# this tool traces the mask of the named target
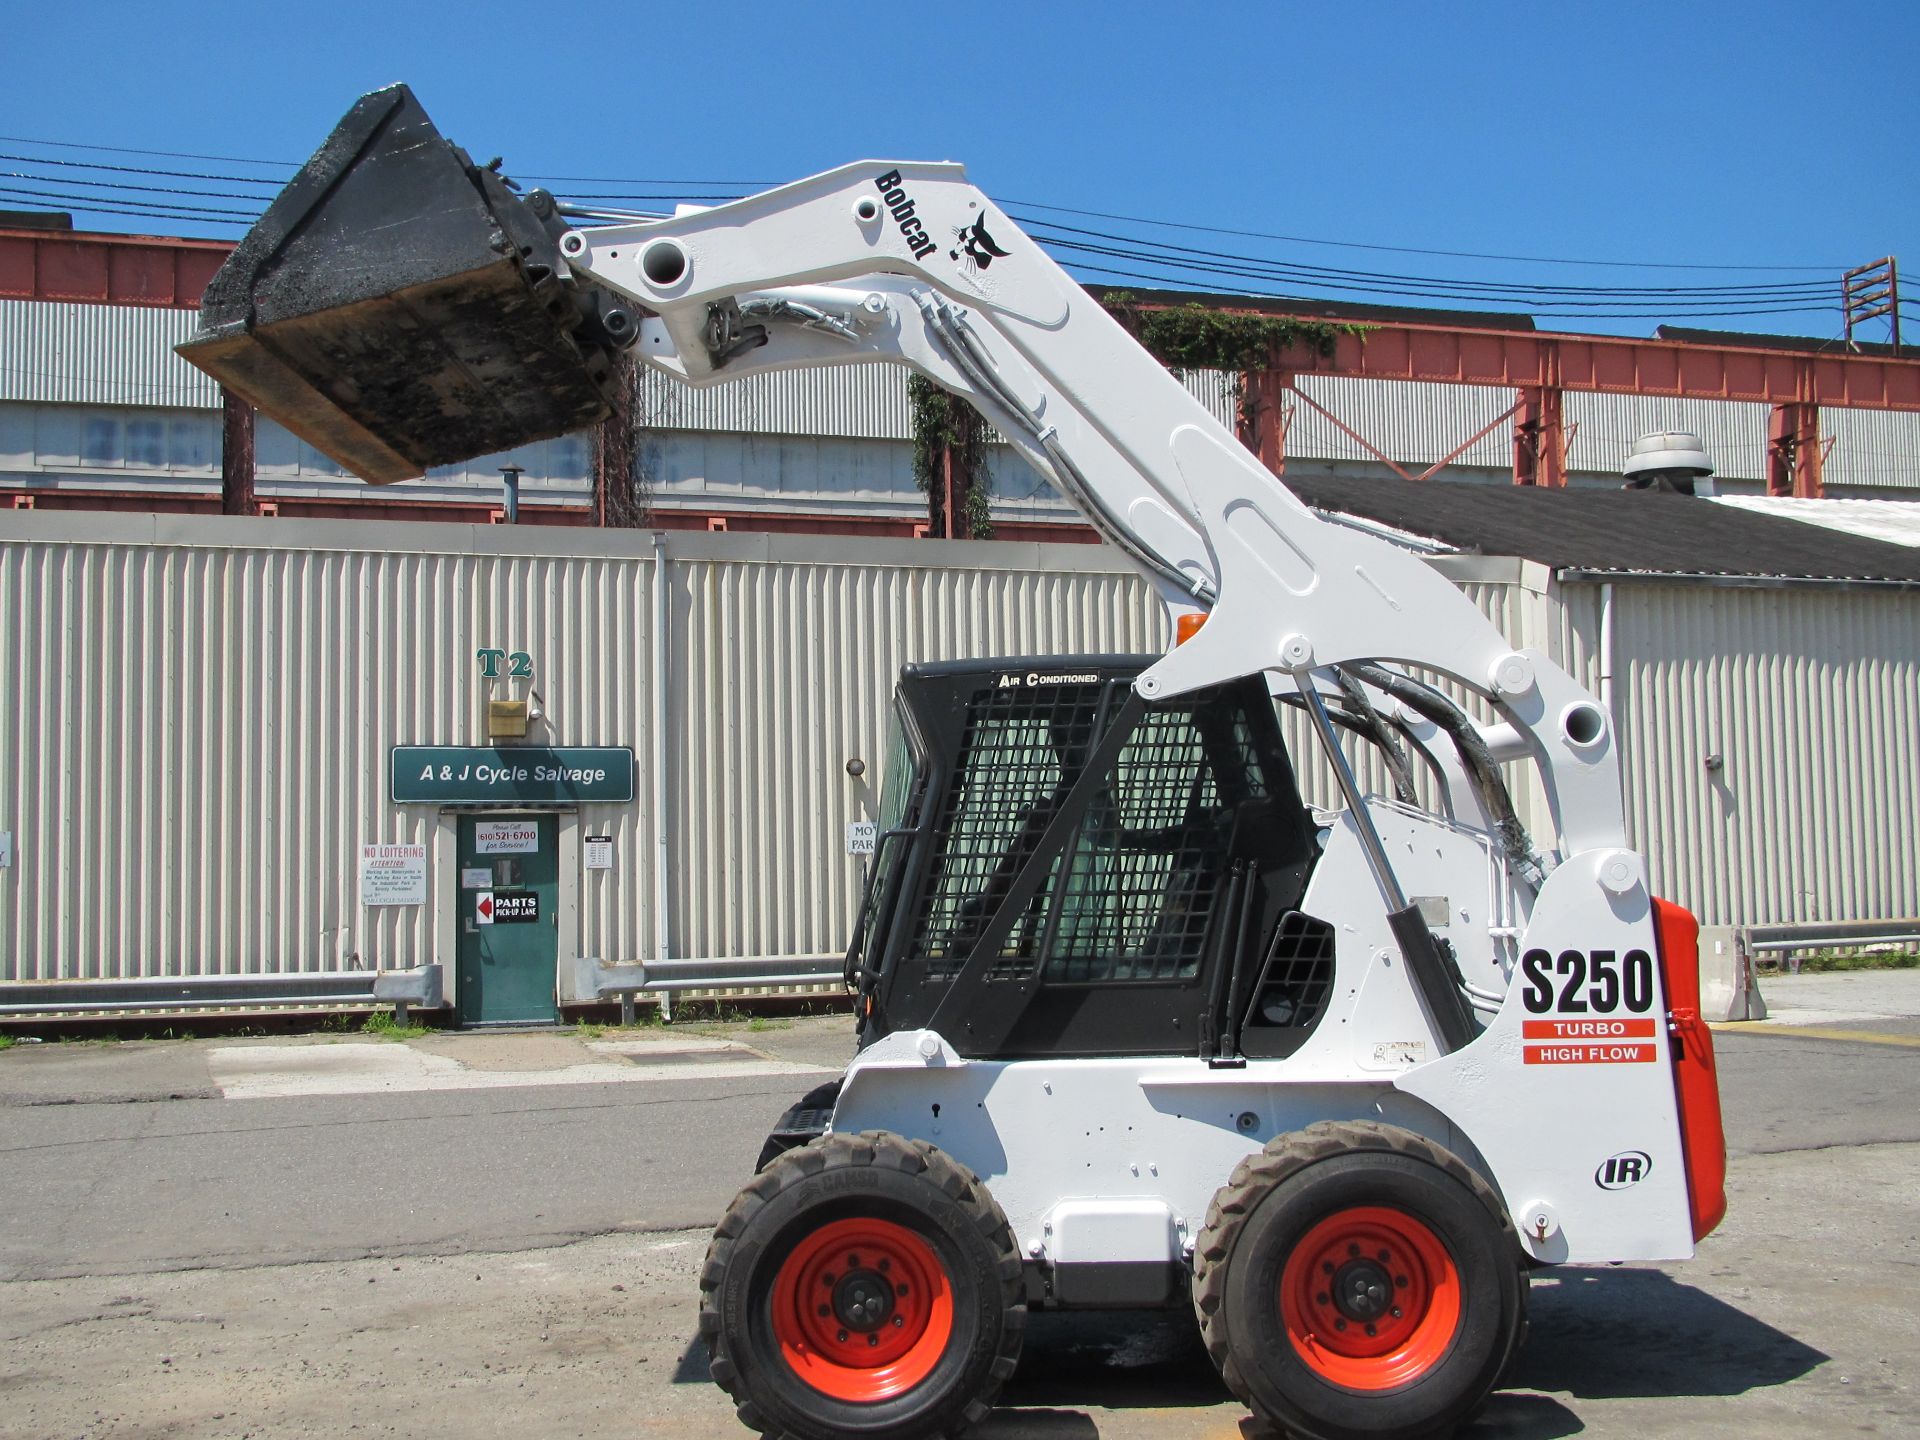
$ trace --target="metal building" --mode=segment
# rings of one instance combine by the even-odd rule
[[[843,945],[861,868],[846,828],[875,814],[888,694],[902,662],[964,656],[1157,650],[1166,643],[1158,607],[1108,550],[1073,546],[83,514],[16,514],[0,536],[0,833],[0,935],[5,981],[441,965],[461,1019],[534,1018],[588,998],[574,960],[831,954]],[[1515,642],[1548,652],[1616,706],[1635,842],[1649,855],[1656,887],[1716,923],[1892,916],[1920,911],[1920,553],[1848,538],[1843,560],[1881,576],[1663,575],[1573,553],[1537,557],[1462,554],[1444,538],[1450,522],[1497,534],[1497,518],[1388,508],[1400,485],[1308,497],[1424,550]],[[470,982],[479,924],[514,927],[515,973]],[[494,701],[524,703],[525,744],[489,735]],[[1817,531],[1760,515],[1747,518],[1789,537]],[[555,783],[492,772],[574,771]],[[1595,494],[1584,501],[1630,505],[1653,498]],[[1489,505],[1519,492],[1470,486]],[[1755,555],[1751,528],[1732,547]]]

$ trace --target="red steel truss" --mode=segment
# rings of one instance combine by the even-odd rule
[[[1565,485],[1567,429],[1562,419],[1562,396],[1570,391],[1761,403],[1774,407],[1769,430],[1769,493],[1813,496],[1821,493],[1820,407],[1920,412],[1920,360],[1839,352],[1811,353],[1722,343],[1551,333],[1391,321],[1365,324],[1362,334],[1340,334],[1328,355],[1303,345],[1275,353],[1271,366],[1245,376],[1254,415],[1265,417],[1246,438],[1276,472],[1285,467],[1283,418],[1296,400],[1310,400],[1295,388],[1295,377],[1310,374],[1499,387],[1515,392],[1515,405],[1466,444],[1512,417],[1516,484]],[[231,248],[229,242],[57,231],[3,230],[0,234],[0,299],[58,300],[194,309],[205,285]],[[1425,479],[1466,448],[1464,443],[1443,461],[1407,478]],[[1329,413],[1329,417],[1376,455],[1375,448]]]

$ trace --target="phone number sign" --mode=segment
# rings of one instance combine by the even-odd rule
[[[635,774],[634,751],[628,747],[497,747],[395,746],[390,755],[391,798],[397,803],[552,805],[563,806],[593,802],[628,803],[634,798]]]

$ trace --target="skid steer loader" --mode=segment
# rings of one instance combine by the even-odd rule
[[[712,1373],[749,1427],[779,1437],[946,1437],[985,1415],[1018,1360],[1025,1315],[1035,1308],[1190,1306],[1225,1381],[1264,1421],[1308,1438],[1444,1434],[1486,1399],[1525,1334],[1526,1272],[1539,1265],[1685,1258],[1723,1214],[1723,1150],[1710,1039],[1698,1018],[1695,922],[1649,893],[1643,861],[1626,844],[1611,716],[1544,654],[1514,650],[1458,591],[1410,553],[1312,515],[952,164],[863,162],[717,207],[648,216],[581,210],[511,184],[442,139],[408,90],[365,96],[246,237],[210,288],[186,357],[357,473],[380,482],[580,427],[602,414],[624,352],[696,387],[797,366],[899,363],[969,399],[1156,587],[1182,640],[1165,654],[954,662],[909,668],[897,692],[878,843],[846,968],[859,1016],[859,1050],[843,1077],[793,1106],[714,1234],[699,1281]],[[1345,803],[1322,815],[1302,803],[1297,766],[1323,765]],[[1394,794],[1363,794],[1347,743],[1380,757]],[[1512,794],[1530,772],[1545,798],[1538,838],[1522,824]]]

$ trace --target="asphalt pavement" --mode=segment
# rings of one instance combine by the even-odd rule
[[[766,1129],[791,1098],[843,1063],[851,1044],[844,1018],[749,1029],[539,1034],[15,1046],[0,1064],[0,1436],[90,1436],[516,1435],[742,1435],[705,1373],[693,1334],[692,1279],[711,1224],[739,1185]],[[1534,1336],[1516,1374],[1470,1433],[1483,1436],[1919,1434],[1920,1222],[1920,973],[1769,978],[1773,1022],[1716,1030],[1732,1166],[1730,1218],[1690,1265],[1550,1271],[1533,1285]],[[1231,1436],[1239,1417],[1180,1316],[1057,1317],[1035,1327],[1022,1370],[984,1434],[989,1440]]]

